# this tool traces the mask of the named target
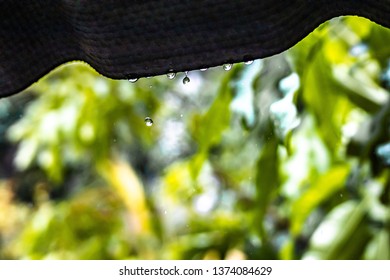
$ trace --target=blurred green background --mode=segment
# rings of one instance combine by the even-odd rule
[[[362,18],[346,17],[334,19],[322,25],[292,49],[270,58],[235,65],[228,71],[219,68],[189,72],[190,83],[183,84],[184,73],[180,73],[172,80],[164,76],[141,79],[135,83],[106,79],[84,63],[71,63],[58,68],[22,93],[0,101],[0,259],[390,259],[390,172],[390,31]],[[145,117],[153,118],[153,126],[145,125]]]

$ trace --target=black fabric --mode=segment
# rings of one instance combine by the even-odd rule
[[[19,92],[60,64],[74,60],[82,60],[88,63],[103,75],[114,79],[137,78],[162,74],[172,71],[179,72],[256,59],[276,54],[291,47],[323,22],[334,17],[344,15],[357,15],[365,17],[390,28],[390,0],[334,0],[330,1],[318,0],[135,0],[131,1],[117,0],[17,0],[0,0],[0,96],[6,96]]]

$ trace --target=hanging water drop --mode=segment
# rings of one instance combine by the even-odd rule
[[[249,60],[243,63],[246,65],[250,65],[255,61],[251,60]]]
[[[231,70],[233,65],[231,64],[224,64],[223,67],[224,70],[227,71]]]
[[[203,68],[199,70],[203,72],[208,70],[208,68]]]
[[[128,81],[132,83],[134,83],[138,81],[138,78],[129,78]]]
[[[173,79],[176,77],[176,73],[172,72],[171,72],[167,74],[168,79],[172,80]]]
[[[144,121],[147,127],[148,126],[149,127],[153,125],[153,121],[150,117],[146,117],[144,120]]]
[[[187,76],[185,76],[183,80],[183,84],[188,84],[190,82],[190,78]]]
[[[190,82],[190,78],[188,76],[188,71],[186,71],[185,74],[185,76],[183,80],[183,84],[188,84]]]

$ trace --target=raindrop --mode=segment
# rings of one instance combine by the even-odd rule
[[[224,70],[227,71],[231,70],[233,65],[231,64],[224,64],[223,67]]]
[[[188,84],[190,82],[190,78],[188,76],[188,71],[186,71],[185,74],[185,76],[183,80],[183,84]]]
[[[172,80],[173,79],[176,77],[176,73],[172,72],[171,72],[167,74],[168,79]]]
[[[138,78],[129,78],[128,81],[132,83],[134,83],[138,81]]]
[[[148,125],[149,127],[153,125],[153,121],[150,117],[146,117],[144,120],[144,121],[147,127]]]
[[[199,70],[203,72],[208,70],[208,68],[203,68]]]
[[[249,61],[244,62],[244,64],[249,65],[251,65],[254,61],[253,60],[249,60]]]

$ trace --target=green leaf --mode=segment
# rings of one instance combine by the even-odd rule
[[[255,217],[255,222],[258,226],[259,233],[261,237],[266,238],[263,223],[266,212],[274,196],[277,192],[280,185],[279,182],[279,171],[278,148],[278,140],[275,136],[275,134],[271,132],[271,127],[267,134],[266,141],[261,149],[259,158],[257,163],[256,188],[256,201],[258,206]]]
[[[322,25],[323,31],[319,28],[314,31],[301,41],[295,46],[288,51],[288,55],[287,59],[288,59],[294,71],[300,76],[304,73],[308,64],[313,60],[317,53],[321,48],[323,42],[321,38],[326,34],[326,29],[327,23]]]
[[[236,75],[237,71],[232,70],[224,78],[217,96],[210,107],[204,115],[195,115],[192,124],[192,135],[198,144],[198,153],[193,157],[192,172],[193,177],[196,178],[199,173],[203,163],[207,156],[210,148],[217,145],[221,142],[223,132],[229,127],[231,115],[230,107],[233,97],[232,79]]]
[[[193,138],[197,141],[200,151],[207,152],[210,147],[219,143],[221,139],[223,131],[229,126],[231,116],[229,107],[233,96],[231,82],[232,74],[225,76],[218,94],[210,107],[204,115],[199,116],[199,115],[195,117],[193,125]]]
[[[307,67],[305,74],[302,78],[302,85],[303,83],[302,93],[304,101],[309,110],[315,115],[320,132],[322,137],[330,151],[337,151],[341,142],[341,128],[345,121],[345,118],[350,110],[350,104],[346,98],[339,93],[340,87],[333,82],[330,68],[325,59],[323,53],[318,53],[314,60]]]
[[[164,192],[175,201],[188,201],[198,194],[199,190],[198,186],[192,172],[194,168],[202,168],[197,166],[195,167],[193,166],[197,164],[198,158],[196,157],[189,160],[185,161],[178,162],[170,165],[166,172],[163,180],[164,188]],[[204,158],[200,158],[201,161],[203,164]]]
[[[367,199],[360,202],[348,201],[334,208],[316,230],[311,239],[311,245],[306,257],[310,257],[318,259],[328,259],[332,260],[337,259],[356,259],[361,258],[367,243],[371,237],[368,229],[366,216],[367,214]]]
[[[325,201],[344,186],[344,184],[349,173],[350,168],[346,165],[334,167],[325,174],[319,177],[317,181],[313,183],[309,189],[293,203],[292,207],[291,220],[291,230],[292,234],[296,236],[299,235],[306,219],[315,208]]]
[[[333,66],[332,69],[333,74],[333,78],[335,82],[339,88],[339,92],[345,95],[349,100],[352,103],[356,106],[370,113],[375,113],[380,109],[382,105],[386,103],[388,96],[387,92],[373,81],[365,70],[356,68],[353,72],[350,67],[343,65],[338,66]]]
[[[370,47],[373,51],[372,50],[372,55],[378,62],[382,63],[382,67],[383,66],[387,63],[387,61],[390,56],[390,50],[389,46],[390,42],[390,30],[379,25],[375,24],[373,24],[371,32],[365,39],[370,46]]]
[[[388,230],[384,229],[383,229],[378,233],[377,233],[367,246],[364,256],[365,259],[378,260],[389,260],[390,258],[390,236]]]

